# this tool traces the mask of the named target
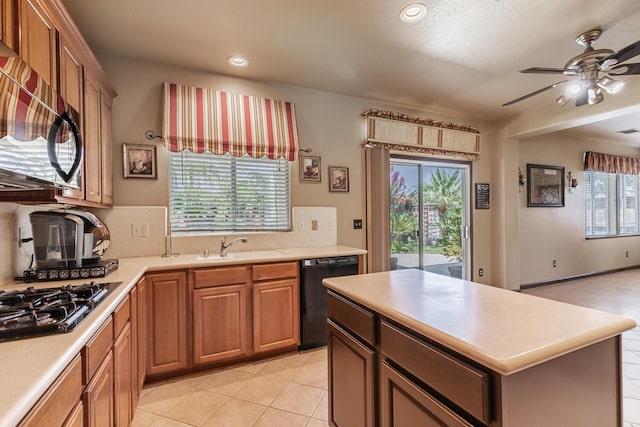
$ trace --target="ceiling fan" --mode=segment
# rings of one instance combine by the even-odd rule
[[[595,49],[590,45],[599,38],[602,33],[601,28],[595,28],[579,35],[576,40],[578,44],[585,47],[584,52],[569,60],[563,68],[534,67],[521,70],[520,73],[543,74],[562,74],[566,76],[578,78],[563,80],[503,104],[503,106],[508,106],[556,87],[563,87],[565,92],[556,99],[557,104],[564,106],[574,99],[576,107],[587,104],[593,105],[602,102],[604,98],[603,90],[611,94],[619,92],[623,86],[623,82],[615,79],[611,76],[640,75],[640,63],[622,64],[628,60],[640,54],[640,40],[616,52],[609,49]]]

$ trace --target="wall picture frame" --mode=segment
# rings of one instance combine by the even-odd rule
[[[527,207],[564,207],[564,167],[533,164],[527,164]]]
[[[317,183],[321,182],[321,156],[316,156],[300,155],[299,158],[299,176],[300,182],[307,183]]]
[[[123,168],[124,178],[132,178],[157,179],[157,164],[156,145],[139,144],[134,144],[122,143],[123,155]]]
[[[349,192],[349,171],[347,167],[337,166],[329,166],[329,192]]]

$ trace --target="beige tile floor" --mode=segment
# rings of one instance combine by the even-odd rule
[[[289,427],[327,427],[327,353],[324,347],[301,352],[296,352],[260,361],[230,366],[222,369],[207,371],[162,382],[149,384],[144,387],[133,422],[134,427],[224,426]]]

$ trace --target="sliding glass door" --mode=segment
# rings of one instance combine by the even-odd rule
[[[469,234],[469,209],[470,167],[467,163],[436,161],[414,158],[392,156],[390,163],[390,226],[391,248],[391,269],[417,268],[436,273],[461,278],[468,278],[468,264],[470,243]]]

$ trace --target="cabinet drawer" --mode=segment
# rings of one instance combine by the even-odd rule
[[[472,425],[445,406],[433,396],[423,390],[403,375],[394,369],[388,363],[382,362],[380,371],[382,420],[381,427],[441,426],[458,427],[473,427]]]
[[[293,261],[291,262],[261,264],[253,265],[252,270],[252,280],[256,281],[283,278],[288,278],[297,277],[298,271],[298,261]]]
[[[63,424],[79,401],[81,397],[82,389],[82,363],[78,355],[63,372],[27,416],[20,424],[20,426],[59,426]]]
[[[101,328],[82,349],[82,356],[84,365],[83,374],[83,384],[87,384],[90,380],[111,348],[113,341],[113,319],[110,317]]]
[[[249,279],[249,266],[240,266],[238,267],[231,267],[211,268],[196,270],[194,272],[194,288],[201,288],[246,283]]]
[[[351,302],[328,290],[327,310],[329,318],[337,322],[350,330],[371,345],[375,345],[375,318],[373,314]]]
[[[489,374],[479,370],[460,360],[436,348],[409,335],[382,320],[381,325],[381,350],[384,357],[391,359],[404,369],[482,422],[488,425],[490,420],[489,401]]]
[[[130,305],[130,299],[128,295],[116,309],[113,314],[114,337],[119,337],[120,333],[130,319],[131,312]]]

